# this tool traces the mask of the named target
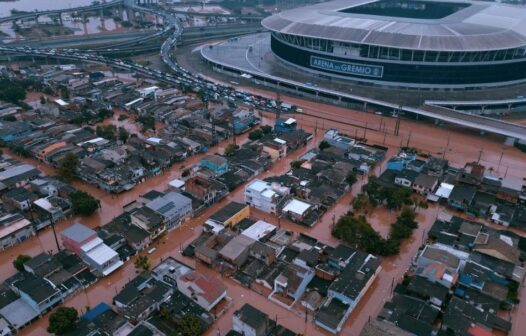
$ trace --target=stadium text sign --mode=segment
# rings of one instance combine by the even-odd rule
[[[362,64],[342,62],[318,57],[314,56],[311,56],[310,61],[310,66],[316,68],[325,70],[329,70],[341,73],[348,74],[358,75],[370,77],[381,78],[383,77],[383,66],[375,66]]]

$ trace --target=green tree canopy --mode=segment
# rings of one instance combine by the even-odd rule
[[[27,261],[31,260],[31,258],[30,256],[21,254],[22,255],[18,255],[16,259],[13,262],[13,264],[14,268],[20,272],[24,270],[24,265]]]
[[[96,132],[97,136],[104,138],[108,140],[115,140],[117,136],[117,129],[115,125],[102,125],[96,127]]]
[[[58,169],[58,173],[60,177],[67,181],[71,181],[75,176],[77,167],[78,167],[79,161],[78,157],[76,154],[72,153],[68,153],[64,158],[60,164]]]
[[[192,336],[201,335],[203,331],[202,330],[200,322],[198,318],[194,315],[186,314],[180,319],[176,322],[177,329],[180,335],[185,336]]]
[[[236,151],[239,147],[239,146],[234,144],[230,144],[228,145],[227,145],[224,152],[225,156],[232,156]]]
[[[78,320],[78,313],[76,309],[71,307],[60,307],[49,316],[49,325],[47,331],[57,335],[61,335],[71,331],[74,329]]]
[[[327,141],[323,140],[324,141],[321,141],[318,147],[321,151],[325,150],[326,149],[331,147],[331,146]]]
[[[149,258],[146,256],[138,256],[134,263],[136,269],[141,269],[147,271],[150,269],[151,265]]]
[[[76,191],[69,195],[71,201],[74,214],[85,216],[89,216],[93,214],[99,207],[99,203],[94,197],[87,193],[82,191]]]

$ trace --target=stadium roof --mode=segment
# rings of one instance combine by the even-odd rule
[[[349,13],[350,8],[376,2],[379,0],[336,0],[328,2],[285,11],[262,20],[262,25],[269,30],[288,34],[347,42],[416,50],[455,51],[475,51],[498,50],[521,47],[526,45],[526,7],[522,7],[497,3],[441,0],[439,3],[470,4],[438,19],[418,18],[386,15],[397,11],[385,8],[385,14],[377,15],[358,13]],[[422,0],[408,0],[404,2],[418,3],[435,2]]]

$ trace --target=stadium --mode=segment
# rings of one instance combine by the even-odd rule
[[[286,11],[264,19],[262,25],[271,32],[271,51],[282,62],[327,77],[344,78],[359,82],[391,86],[435,89],[480,88],[511,85],[526,82],[526,8],[496,3],[461,1],[387,0],[338,0]]]

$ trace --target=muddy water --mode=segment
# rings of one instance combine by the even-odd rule
[[[426,234],[439,212],[438,207],[432,206],[428,209],[420,210],[418,215],[419,227],[411,238],[404,243],[399,256],[387,258],[382,263],[383,270],[371,287],[346,324],[342,335],[357,335],[370,317],[374,318],[391,294],[391,285],[401,279]],[[56,224],[58,233],[77,219],[91,227],[103,225],[122,212],[122,206],[134,200],[140,195],[154,188],[162,190],[170,180],[180,176],[181,166],[188,166],[198,163],[200,156],[193,156],[182,164],[175,166],[161,175],[148,180],[130,191],[114,197],[82,182],[75,183],[76,187],[90,192],[101,200],[102,209],[98,214],[86,219],[74,218]],[[215,335],[218,329],[224,335],[231,327],[231,313],[248,301],[271,316],[277,315],[278,322],[296,331],[309,335],[322,335],[326,334],[310,323],[305,324],[304,316],[281,308],[255,293],[238,285],[226,278],[229,294],[234,300],[234,307],[211,328],[207,335]],[[244,188],[240,187],[232,193],[226,199],[210,208],[202,215],[186,223],[180,228],[171,232],[157,244],[157,251],[151,256],[154,264],[162,258],[173,256],[181,258],[180,251],[191,239],[199,235],[201,225],[208,216],[231,200],[242,201]],[[102,280],[84,292],[77,293],[65,303],[83,311],[87,305],[91,307],[102,301],[111,303],[111,299],[120,288],[135,275],[134,262],[128,262],[122,269]],[[253,210],[253,216],[298,232],[304,232],[330,244],[339,243],[330,235],[333,219],[348,211],[353,196],[349,194],[341,199],[336,206],[329,210],[314,228],[305,228],[285,220],[278,220],[272,216]],[[503,147],[487,139],[467,134],[451,133],[450,150],[446,158],[462,163],[474,156],[477,157],[476,148],[484,148],[483,158],[491,162],[498,158]],[[309,131],[317,130],[316,139],[307,146],[289,155],[259,177],[262,178],[270,175],[281,174],[288,170],[291,162],[304,152],[316,146],[322,138],[323,130],[332,127],[337,127],[352,135],[356,127],[348,127],[343,124],[320,121],[316,122],[316,118],[307,116],[298,116],[300,126]],[[3,252],[0,256],[0,273],[4,278],[15,273],[11,261],[20,253],[34,255],[42,251],[56,249],[52,233],[49,228],[31,239],[12,249]],[[440,149],[426,134],[434,134],[440,138],[447,139],[448,132],[439,128],[403,121],[401,128],[402,137],[386,136],[386,143],[390,148],[388,156],[395,153],[401,138],[411,130],[411,144],[416,147]],[[509,168],[509,172],[519,172],[525,164],[525,155],[509,147],[501,162],[507,165],[518,165]],[[380,212],[371,216],[373,226],[385,235],[388,229],[386,222],[392,223],[392,214]],[[341,117],[342,121],[365,122],[378,126],[381,118],[361,113],[350,113],[349,118]],[[23,335],[42,335],[47,325],[47,315],[24,330]],[[320,117],[327,113],[332,118],[339,111],[325,105],[323,111],[314,105],[312,110],[304,109],[306,113],[316,112]],[[368,131],[365,135],[371,143],[382,143],[384,133]],[[210,151],[221,153],[229,142],[225,141]],[[272,124],[275,117],[263,112],[264,123]],[[199,270],[216,277],[220,275],[198,264]],[[365,179],[360,181],[352,188],[352,194],[357,194]],[[246,141],[247,133],[236,138],[237,144]],[[387,127],[393,127],[393,120],[383,119]],[[41,163],[39,167],[49,173],[54,171]],[[35,160],[25,159],[23,160],[36,164]],[[195,261],[189,260],[189,265],[195,265]],[[377,173],[384,168],[378,166]]]

